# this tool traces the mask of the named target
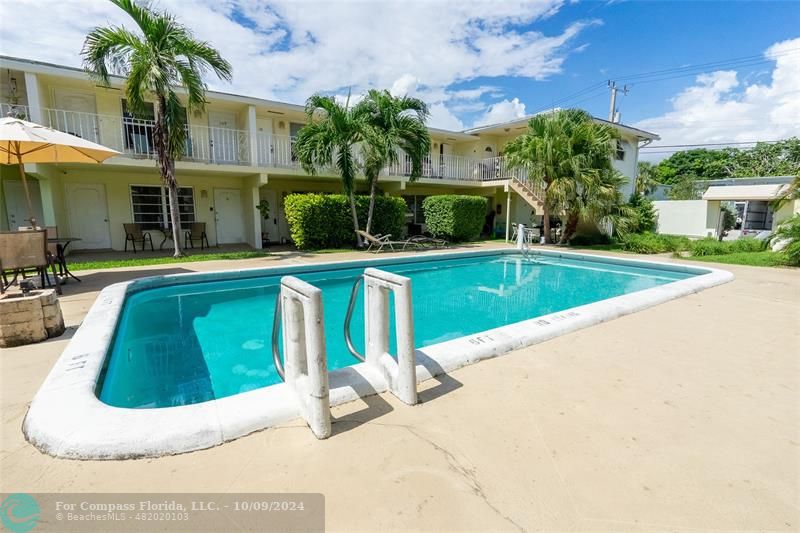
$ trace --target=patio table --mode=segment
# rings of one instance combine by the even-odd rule
[[[159,250],[163,250],[163,247],[167,240],[171,240],[174,241],[174,233],[171,227],[160,227],[159,230],[162,234],[163,238],[159,246]]]
[[[64,278],[65,282],[68,277],[71,277],[80,283],[82,281],[69,271],[65,253],[67,248],[72,241],[80,241],[83,239],[76,237],[58,237],[56,238],[48,238],[47,242],[51,244],[56,244],[57,253],[56,258],[59,268],[60,273]]]

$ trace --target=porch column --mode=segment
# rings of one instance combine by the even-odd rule
[[[250,245],[257,249],[262,249],[261,232],[261,215],[257,207],[260,201],[260,194],[259,190],[262,185],[266,185],[268,181],[268,175],[264,173],[244,178],[243,183],[243,196],[245,204],[245,220],[246,227],[249,226],[248,236]]]
[[[506,209],[506,221],[505,238],[505,242],[508,243],[510,236],[510,224],[511,219],[510,215],[511,211],[511,189],[507,183],[505,187],[507,196]]]
[[[25,72],[26,97],[30,115],[28,120],[38,124],[43,124],[43,113],[41,108],[41,104],[38,80],[37,74],[29,72]]]
[[[258,152],[256,116],[256,107],[253,105],[249,105],[246,114],[246,129],[248,133],[250,154],[250,163],[253,167],[258,166]]]

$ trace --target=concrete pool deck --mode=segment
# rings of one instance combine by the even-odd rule
[[[736,275],[735,281],[456,371],[440,382],[427,382],[418,407],[408,407],[386,394],[334,408],[333,438],[319,442],[301,421],[260,432],[215,448],[177,456],[129,461],[91,462],[57,459],[41,454],[24,440],[20,428],[29,402],[102,286],[139,275],[272,265],[278,262],[326,261],[364,257],[357,253],[304,256],[289,254],[239,261],[172,264],[79,274],[85,282],[66,285],[62,305],[69,334],[38,345],[2,350],[0,357],[0,403],[3,419],[0,465],[1,492],[185,492],[323,492],[326,496],[328,530],[633,530],[796,530],[800,521],[800,331],[800,270],[724,266]]]

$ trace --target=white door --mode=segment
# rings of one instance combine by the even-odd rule
[[[66,186],[68,213],[70,228],[70,237],[77,237],[82,240],[74,242],[72,246],[77,249],[106,249],[111,248],[111,244],[105,188],[104,184],[82,184],[70,183]]]
[[[234,163],[238,161],[239,145],[238,131],[236,129],[236,118],[234,113],[224,112],[209,112],[209,118],[210,134],[212,149],[212,157],[215,162],[225,162]]]
[[[267,219],[261,218],[261,224],[262,232],[266,232],[269,242],[280,242],[280,238],[278,222],[280,214],[278,209],[276,192],[272,190],[262,190],[260,193],[260,199],[267,202],[269,205],[269,216]]]
[[[96,103],[94,94],[56,89],[54,93],[55,105],[57,109],[46,112],[51,127],[94,142],[100,142],[99,135],[99,129],[96,112]]]
[[[3,185],[9,228],[13,231],[17,230],[19,226],[30,226],[27,202],[22,180],[4,180]],[[37,179],[28,178],[27,183],[30,194],[34,217],[40,226],[44,224],[42,202],[39,184]]]
[[[241,195],[240,190],[230,189],[215,189],[214,194],[215,206],[214,204],[217,236],[217,242],[221,244],[232,243],[240,243],[245,242]]]

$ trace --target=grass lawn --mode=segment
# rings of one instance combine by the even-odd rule
[[[248,259],[262,257],[269,255],[267,251],[244,251],[240,252],[228,252],[212,253],[188,255],[180,258],[175,258],[171,256],[112,260],[77,262],[70,262],[69,267],[71,271],[109,269],[112,268],[142,266],[176,263],[218,260],[233,260]]]
[[[698,256],[694,257],[690,256],[680,256],[684,259],[699,261],[752,266],[771,267],[788,266],[787,257],[782,253],[767,250],[755,252],[743,252],[720,255]]]

